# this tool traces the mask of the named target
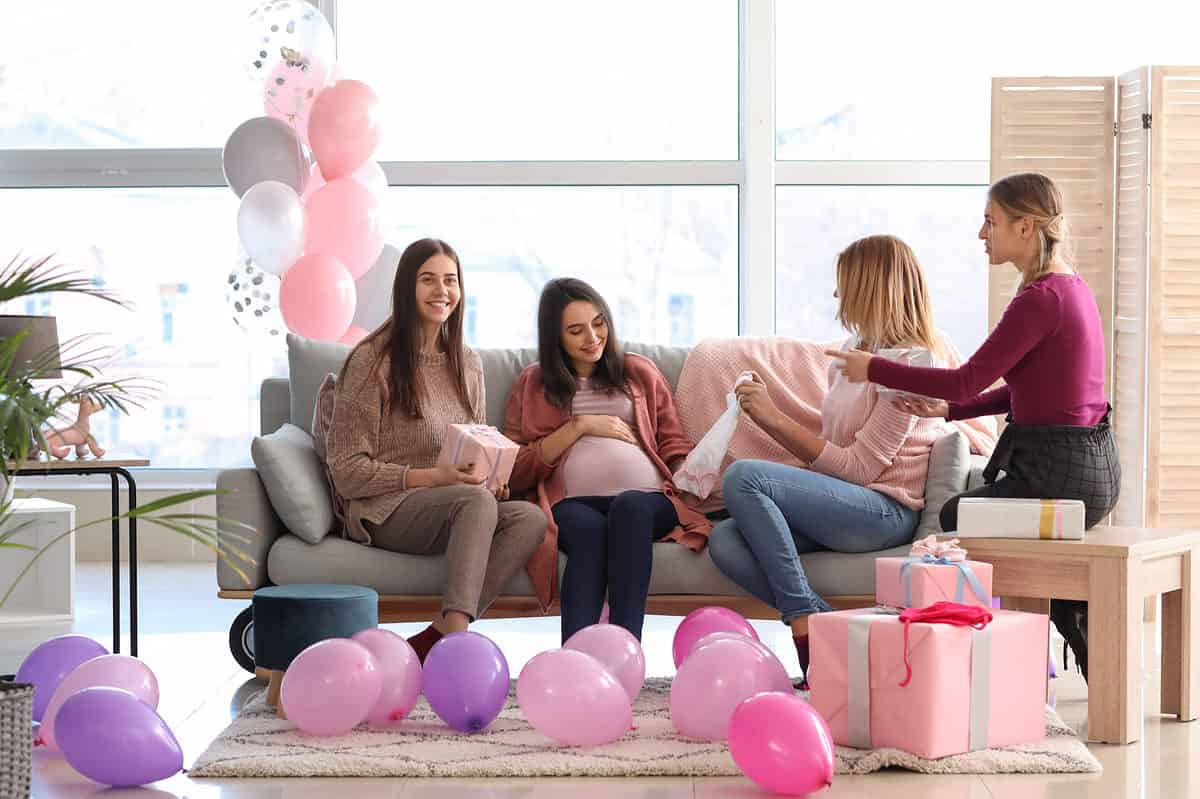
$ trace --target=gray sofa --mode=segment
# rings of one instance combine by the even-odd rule
[[[427,621],[437,607],[447,571],[444,557],[406,555],[366,547],[330,534],[313,544],[291,533],[280,520],[255,467],[221,470],[216,486],[225,493],[217,497],[217,516],[246,524],[258,531],[248,543],[227,536],[222,545],[244,552],[253,563],[243,564],[245,579],[221,559],[216,563],[220,597],[246,601],[256,588],[272,584],[321,582],[350,583],[372,587],[381,594],[380,621]],[[680,615],[705,604],[721,603],[752,617],[775,618],[774,611],[751,597],[718,570],[705,550],[697,554],[672,542],[655,545],[648,612]],[[267,379],[261,386],[261,429],[264,436],[289,423],[310,432],[317,389],[327,373],[337,373],[349,347],[288,336],[290,379]],[[879,553],[855,554],[816,552],[801,557],[814,589],[836,606],[850,607],[870,604],[874,593],[874,558],[879,555],[904,554],[907,546]],[[979,482],[983,459],[968,454],[964,436],[954,432],[935,445],[927,491],[930,505],[922,519],[925,531],[937,531],[936,511],[946,498]],[[501,427],[508,394],[522,368],[537,359],[535,349],[479,351],[485,370],[488,423]],[[540,614],[528,577],[522,571],[487,615],[502,617]],[[675,387],[688,350],[683,348],[629,344],[628,349],[654,359],[670,383]],[[235,621],[230,631],[231,650],[240,664],[253,671],[251,620],[248,607]]]

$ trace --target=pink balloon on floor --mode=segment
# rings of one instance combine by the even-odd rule
[[[373,627],[356,633],[350,638],[364,646],[374,655],[380,673],[381,689],[379,698],[367,717],[367,723],[374,725],[384,725],[401,721],[409,715],[419,699],[421,687],[421,663],[411,645],[402,637],[388,630]]]
[[[379,201],[370,190],[352,178],[332,179],[310,196],[305,204],[305,253],[327,255],[338,259],[356,280],[373,266],[385,243]]]
[[[338,339],[339,343],[347,344],[351,346],[355,346],[370,333],[363,328],[352,325],[341,338]]]
[[[790,678],[778,659],[751,640],[726,639],[714,641],[694,650],[679,669],[672,684],[669,703],[671,719],[674,727],[681,735],[702,740],[720,741],[727,739],[730,719],[737,705],[756,694],[768,691],[791,692],[792,686]]]
[[[159,688],[157,680],[150,667],[137,658],[119,654],[108,654],[85,662],[72,671],[57,687],[44,714],[39,732],[40,737],[48,749],[54,751],[58,749],[56,738],[56,724],[58,711],[70,697],[85,689],[98,687],[117,688],[128,691],[152,708],[157,708],[159,700]]]
[[[798,695],[780,693],[762,693],[746,700],[735,709],[729,727],[729,746],[732,757],[744,774],[764,789],[781,794],[808,795],[831,785],[834,773],[834,745],[828,725],[816,710]]]
[[[535,729],[555,741],[572,746],[596,746],[614,741],[626,734],[632,726],[632,709],[624,688],[601,662],[586,653],[570,649],[560,649],[541,653],[529,661],[522,671],[517,683],[517,700],[526,718]]]
[[[629,632],[620,626],[608,624],[595,624],[578,631],[563,644],[563,648],[584,652],[594,657],[608,669],[622,686],[631,703],[636,700],[644,684],[646,666],[644,654],[639,641]]]
[[[372,157],[380,142],[382,134],[378,98],[369,86],[357,80],[339,80],[318,95],[309,116],[308,131],[309,141],[326,180],[332,180],[347,176]]]
[[[676,629],[673,642],[673,656],[675,665],[678,669],[699,640],[709,634],[723,631],[739,633],[758,641],[758,636],[753,627],[746,619],[736,612],[727,608],[716,606],[707,606],[693,611],[686,616]]]
[[[336,342],[349,328],[355,310],[356,292],[353,278],[337,259],[323,255],[309,254],[301,257],[283,276],[279,296],[279,305],[285,322],[291,331],[305,337]]]
[[[378,701],[381,691],[381,677],[376,658],[366,646],[350,639],[336,638],[318,642],[303,650],[292,662],[285,673],[280,692],[280,701],[287,718],[301,731],[312,735],[329,736],[344,734],[365,720]]]

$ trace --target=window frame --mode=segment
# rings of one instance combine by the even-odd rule
[[[776,84],[776,0],[738,0],[738,159],[732,160],[682,161],[628,161],[380,162],[391,187],[441,186],[736,186],[738,191],[738,334],[765,337],[776,334],[776,188],[782,186],[853,186],[870,185],[937,186],[988,185],[988,161],[790,161],[777,159],[775,102]],[[0,189],[40,188],[225,187],[219,148],[161,149],[30,149],[0,150]],[[141,470],[138,479],[149,487],[212,485],[220,468],[153,467]],[[323,12],[337,36],[338,0],[309,0]]]

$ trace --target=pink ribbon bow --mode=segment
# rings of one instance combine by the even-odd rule
[[[958,545],[960,540],[955,538],[944,541],[939,541],[936,536],[931,534],[925,538],[915,541],[910,552],[910,557],[921,557],[929,555],[935,558],[941,558],[951,562],[961,562],[967,560],[967,551]]]

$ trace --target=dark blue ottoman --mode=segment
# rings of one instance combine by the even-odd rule
[[[331,638],[348,638],[359,631],[376,627],[378,623],[378,595],[375,590],[358,586],[334,584],[295,584],[258,589],[253,593],[254,645],[256,667],[271,671],[267,704],[277,708],[283,674],[297,655],[312,644]]]

